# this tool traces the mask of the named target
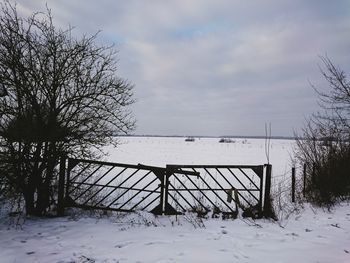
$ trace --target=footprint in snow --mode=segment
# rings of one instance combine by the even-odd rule
[[[83,255],[78,258],[80,260],[77,262],[82,263],[94,263],[95,261],[95,259],[87,257]]]
[[[299,235],[293,232],[291,233],[286,234],[287,236],[291,236],[298,237]]]
[[[169,242],[158,241],[154,241],[152,242],[148,242],[144,244],[148,246],[151,245],[155,245],[166,244]]]
[[[128,246],[130,244],[132,244],[132,242],[124,242],[126,243],[121,243],[114,246],[116,248],[122,248]]]
[[[236,254],[232,255],[235,257],[233,258],[239,259],[243,258],[242,257],[246,259],[249,259],[250,257],[244,254],[241,254],[240,256]]]

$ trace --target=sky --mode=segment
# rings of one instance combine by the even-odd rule
[[[329,89],[320,72],[321,61],[320,56],[328,56],[337,66],[350,73],[350,0],[324,0],[252,0],[248,1],[220,0],[127,0],[17,0],[19,14],[26,16],[35,11],[43,11],[46,3],[51,10],[57,27],[66,28],[70,25],[74,27],[74,33],[77,38],[83,34],[93,34],[101,30],[97,41],[102,45],[114,44],[118,52],[118,75],[134,84],[134,92],[137,102],[131,107],[137,122],[137,127],[133,134],[144,135],[198,135],[207,136],[242,135],[265,135],[265,123],[271,123],[272,135],[290,136],[295,131],[299,132],[309,115],[319,110],[312,84],[323,90]]]

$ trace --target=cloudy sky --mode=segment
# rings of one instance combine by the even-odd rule
[[[264,135],[264,123],[272,123],[272,135],[292,135],[294,130],[300,129],[306,117],[318,109],[314,92],[310,86],[310,82],[322,88],[327,89],[319,71],[320,55],[327,55],[340,67],[350,73],[350,0],[288,0],[252,0],[248,1],[220,0],[118,0],[17,0],[18,8],[21,14],[26,15],[36,11],[45,10],[45,2],[52,11],[56,25],[64,28],[70,25],[75,26],[74,33],[78,36],[84,33],[92,34],[101,29],[99,41],[104,44],[115,44],[119,52],[119,75],[129,80],[135,85],[134,93],[138,101],[132,108],[137,121],[137,134],[182,135]]]

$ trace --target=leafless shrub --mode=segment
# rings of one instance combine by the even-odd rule
[[[68,154],[72,157],[89,158],[101,156],[101,146],[115,142],[113,136],[126,133],[134,128],[134,121],[128,106],[134,102],[131,83],[117,76],[117,67],[116,52],[114,48],[95,45],[97,35],[87,36],[77,39],[73,37],[72,27],[65,30],[57,29],[54,25],[50,9],[43,13],[35,13],[27,18],[19,17],[15,5],[6,1],[0,5],[0,86],[6,90],[0,98],[0,160],[9,160],[8,165],[12,170],[5,171],[0,169],[1,175],[0,183],[10,184],[6,188],[23,195],[27,214],[42,215],[50,210],[55,182],[57,177],[57,165],[61,155]]]
[[[330,207],[340,200],[348,199],[350,196],[350,105],[350,83],[345,72],[335,66],[328,57],[321,57],[323,64],[321,71],[329,86],[328,92],[321,92],[319,88],[313,87],[318,95],[319,101],[322,111],[315,114],[308,120],[301,134],[297,140],[297,147],[295,153],[296,159],[302,164],[306,163],[306,181],[305,196],[306,200],[318,205]]]

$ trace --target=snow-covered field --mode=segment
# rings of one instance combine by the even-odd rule
[[[71,215],[63,218],[39,219],[26,219],[19,228],[9,217],[1,217],[0,232],[0,262],[345,262],[350,262],[350,205],[344,203],[331,212],[313,208],[307,205],[279,223],[266,220],[251,220],[240,218],[234,220],[208,219],[199,219],[190,214],[183,216],[155,216],[145,213],[125,214],[113,213],[109,216],[89,216],[85,213],[78,216]],[[160,138],[126,137],[121,139],[121,146],[117,149],[108,148],[110,155],[107,160],[135,164],[140,163],[150,165],[163,166],[167,164],[266,164],[265,140],[237,139],[235,143],[219,143],[217,138],[202,138],[192,142],[184,142],[184,138]],[[290,175],[291,163],[292,141],[284,140],[271,140],[270,162],[273,166],[274,183],[285,179]]]
[[[140,163],[149,165],[164,166],[168,164],[239,164],[259,165],[267,163],[265,151],[265,140],[261,139],[235,139],[233,143],[219,143],[219,138],[198,138],[193,142],[185,142],[185,138],[157,137],[124,137],[120,139],[120,145],[117,150],[112,148],[106,148],[110,155],[107,159],[115,162],[136,164]],[[280,175],[285,173],[291,169],[291,161],[292,147],[294,143],[292,140],[271,140],[270,151],[270,162],[273,166],[274,173]]]

